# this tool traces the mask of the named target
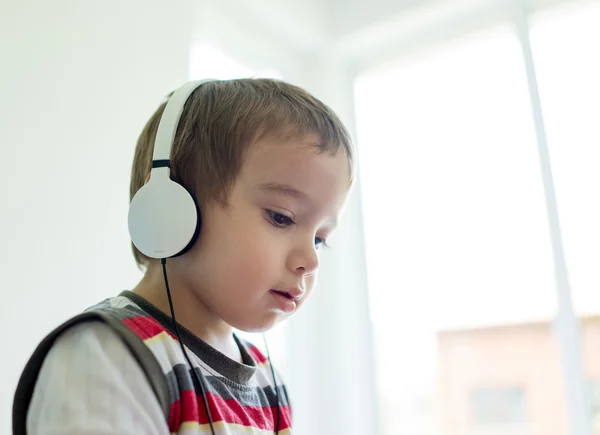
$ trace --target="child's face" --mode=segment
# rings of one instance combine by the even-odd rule
[[[225,210],[216,204],[204,208],[202,214],[202,227],[199,239],[193,249],[181,258],[184,286],[195,295],[211,314],[231,326],[244,331],[264,331],[291,314],[306,301],[314,286],[319,265],[319,251],[324,248],[322,241],[327,239],[335,228],[349,190],[350,169],[346,154],[341,147],[335,155],[320,152],[314,147],[317,137],[307,136],[283,142],[274,138],[266,138],[250,148],[229,198],[230,207]],[[276,293],[275,290],[289,293],[289,297]]]

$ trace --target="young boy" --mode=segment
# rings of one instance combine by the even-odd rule
[[[133,246],[135,260],[146,273],[136,287],[87,310],[102,314],[104,321],[79,322],[64,328],[48,344],[49,353],[33,354],[39,365],[32,373],[26,368],[15,397],[14,422],[23,421],[29,435],[228,434],[291,434],[291,411],[286,389],[261,351],[234,335],[233,328],[254,332],[266,331],[295,312],[306,301],[314,286],[319,265],[319,252],[335,228],[353,180],[353,156],[348,132],[330,109],[302,89],[280,81],[264,79],[210,81],[196,88],[186,101],[171,147],[170,178],[185,187],[198,204],[200,225],[197,239],[187,251],[166,261],[148,257]],[[166,101],[151,117],[138,140],[133,163],[130,191],[131,198],[149,181],[153,162],[153,148]]]

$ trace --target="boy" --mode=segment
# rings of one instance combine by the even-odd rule
[[[130,189],[132,199],[155,175],[155,168],[170,167],[170,178],[186,188],[198,205],[200,222],[197,238],[183,253],[164,261],[143,254],[134,244],[134,257],[146,274],[132,291],[126,291],[87,310],[102,314],[100,321],[73,324],[49,341],[49,353],[31,357],[40,363],[33,375],[26,368],[15,397],[14,418],[25,414],[28,435],[115,434],[291,434],[291,411],[286,390],[262,352],[233,334],[233,328],[254,332],[265,331],[292,314],[306,301],[314,286],[319,263],[318,253],[336,226],[353,179],[353,157],[349,136],[339,119],[328,107],[301,89],[283,82],[263,78],[208,82],[197,87],[185,101],[172,144],[169,163],[153,159],[153,149],[166,103],[161,105],[145,126],[136,146]],[[27,380],[31,386],[30,402],[21,395]],[[166,210],[167,214],[177,215],[182,210]]]

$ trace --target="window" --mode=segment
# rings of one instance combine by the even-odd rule
[[[513,28],[508,23],[438,45],[363,74],[356,82],[355,90],[369,285],[376,346],[383,434],[468,434],[473,422],[527,422],[530,432],[561,435],[560,423],[568,419],[566,407],[556,409],[553,399],[564,396],[564,376],[552,324],[556,309],[556,291],[546,213],[533,124],[520,46]],[[597,316],[600,311],[600,234],[600,129],[600,58],[594,55],[600,38],[600,1],[566,2],[530,16],[532,46],[539,84],[575,310],[578,315]],[[592,387],[591,399],[596,431],[600,432],[600,387]],[[473,389],[482,385],[520,385],[522,389]],[[584,354],[586,367],[594,366],[595,350]]]
[[[525,402],[525,395],[523,390],[519,388],[493,389],[484,388],[473,390],[472,397],[473,421],[476,426],[484,426],[522,423],[526,421]]]
[[[365,74],[356,82],[357,131],[360,150],[368,276],[377,359],[383,434],[463,434],[469,431],[469,393],[473,386],[471,376],[491,384],[506,380],[516,383],[522,374],[551,356],[544,346],[552,340],[549,326],[540,329],[528,323],[542,319],[548,323],[555,310],[554,277],[536,145],[519,43],[510,26],[491,29],[457,40],[398,63]],[[527,331],[495,327],[507,324],[521,325]],[[561,382],[559,369],[549,374],[557,384]],[[504,364],[511,357],[516,363]]]

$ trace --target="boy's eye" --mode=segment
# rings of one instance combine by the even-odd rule
[[[276,212],[271,210],[265,210],[266,213],[271,224],[279,228],[283,228],[290,227],[296,223],[289,217],[281,213]],[[324,247],[328,247],[327,243],[325,239],[317,236],[314,240],[314,244],[316,248]]]
[[[268,213],[269,217],[273,224],[279,227],[284,227],[289,226],[294,224],[293,220],[287,216],[283,214],[269,210],[267,210],[267,215]]]
[[[315,242],[314,240],[315,246],[315,247],[319,248],[320,247],[326,247],[328,246],[326,242],[323,238],[319,237],[315,237]]]

